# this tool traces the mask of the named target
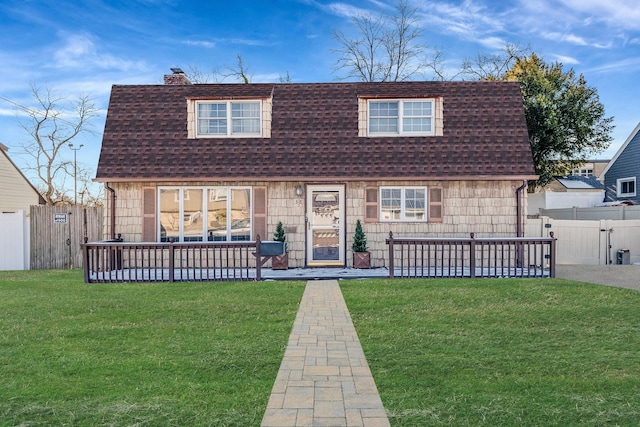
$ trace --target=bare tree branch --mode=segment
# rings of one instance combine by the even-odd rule
[[[378,81],[399,81],[408,80],[430,68],[436,68],[427,61],[427,46],[421,43],[423,32],[419,25],[416,8],[409,8],[407,0],[400,0],[396,7],[396,14],[388,16],[383,14],[376,17],[369,15],[361,15],[353,18],[353,23],[357,31],[358,38],[349,38],[342,30],[333,30],[333,36],[340,47],[332,50],[339,55],[334,68],[335,72],[346,72],[344,79],[354,78],[360,80],[369,82]]]
[[[61,150],[82,133],[92,133],[91,126],[91,120],[98,115],[92,99],[87,96],[80,96],[77,100],[67,103],[67,110],[63,109],[64,98],[54,96],[51,88],[44,89],[31,85],[32,93],[36,102],[36,107],[25,109],[27,119],[19,124],[31,138],[23,146],[24,151],[31,160],[27,168],[35,173],[39,180],[35,185],[42,190],[42,195],[48,205],[52,205],[61,201],[60,195],[65,191],[59,186],[64,186],[64,175],[72,175],[73,171],[72,162],[61,159]]]

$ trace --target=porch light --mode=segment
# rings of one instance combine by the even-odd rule
[[[297,197],[302,197],[303,195],[303,189],[301,185],[297,185],[295,188],[295,193]]]

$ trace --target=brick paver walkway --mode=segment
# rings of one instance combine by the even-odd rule
[[[319,426],[356,426],[369,427],[390,425],[337,281],[333,280],[308,281],[262,423],[262,427]]]

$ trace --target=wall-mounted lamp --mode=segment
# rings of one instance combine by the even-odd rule
[[[295,188],[295,193],[297,197],[302,197],[303,195],[303,189],[301,185],[297,185]]]

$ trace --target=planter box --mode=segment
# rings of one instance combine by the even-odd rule
[[[371,260],[369,252],[353,252],[353,267],[360,269],[371,269]]]
[[[277,255],[272,257],[272,269],[275,270],[287,270],[288,268],[288,253],[286,253],[282,255]]]
[[[260,256],[271,256],[280,255],[284,254],[285,249],[284,247],[285,243],[276,241],[261,241],[260,244]]]

